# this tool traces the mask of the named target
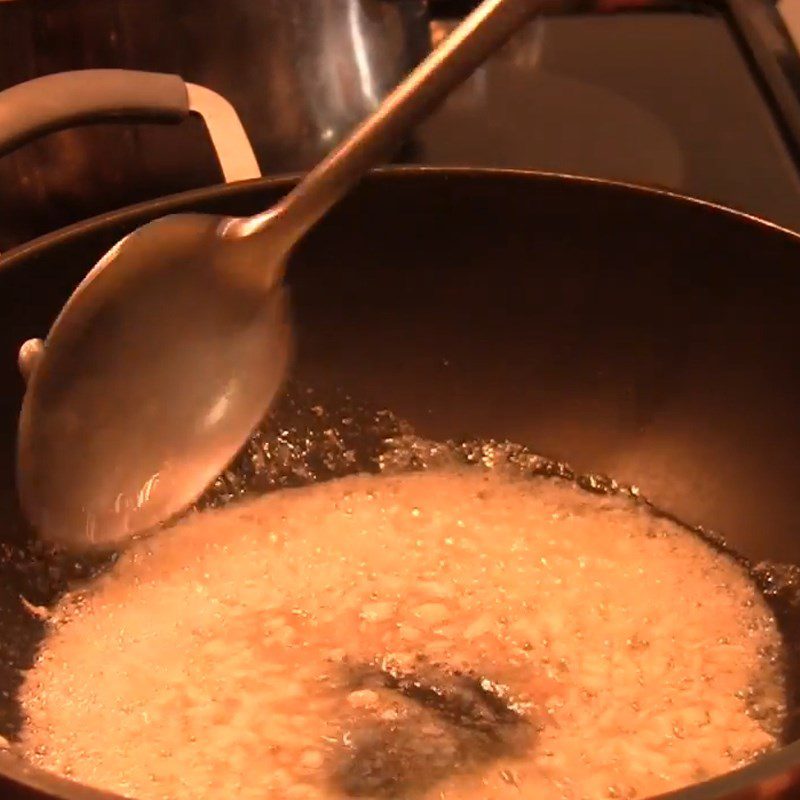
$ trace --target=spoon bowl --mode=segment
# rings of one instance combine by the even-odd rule
[[[77,539],[92,547],[110,546],[169,518],[191,503],[227,464],[263,416],[280,387],[289,362],[291,340],[285,289],[268,263],[269,250],[262,247],[263,269],[246,273],[262,280],[237,280],[236,257],[250,257],[245,244],[227,240],[228,218],[197,214],[172,215],[147,224],[115,245],[79,285],[48,334],[45,353],[31,365],[19,428],[18,483],[22,507],[31,522],[52,541],[69,546]]]

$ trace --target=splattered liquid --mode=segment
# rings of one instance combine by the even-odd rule
[[[490,472],[466,468],[393,476],[358,476],[276,493],[218,511],[199,513],[130,552],[87,592],[62,600],[21,696],[27,719],[21,745],[33,763],[80,781],[144,800],[232,797],[257,799],[366,797],[456,800],[643,797],[725,772],[777,745],[785,711],[780,639],[773,616],[742,567],[697,537],[627,498],[589,494],[568,481],[542,478],[515,480]]]

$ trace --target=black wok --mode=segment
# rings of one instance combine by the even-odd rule
[[[412,169],[377,173],[322,223],[299,249],[289,271],[299,339],[294,379],[323,392],[341,389],[360,401],[393,410],[425,436],[509,439],[584,471],[607,474],[628,483],[687,523],[721,531],[733,549],[749,559],[800,563],[797,511],[800,494],[800,236],[726,209],[664,193],[589,180],[518,172]],[[100,217],[23,246],[0,260],[0,510],[3,562],[0,586],[0,732],[12,740],[20,722],[14,698],[19,668],[29,663],[44,626],[20,599],[44,605],[91,567],[45,552],[19,518],[14,491],[15,428],[23,387],[14,362],[21,341],[44,333],[76,283],[104,250],[137,225],[167,212],[188,209],[242,215],[267,207],[290,186],[289,180],[265,180],[171,197]],[[797,796],[800,791],[800,743],[791,743],[744,770],[677,793],[686,798]],[[0,752],[0,798],[108,797],[26,767]],[[785,597],[782,620],[794,639],[797,611]],[[786,733],[789,741],[800,735],[795,715]]]

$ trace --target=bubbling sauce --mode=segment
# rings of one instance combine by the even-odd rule
[[[457,800],[640,797],[666,791],[728,771],[777,745],[785,713],[780,637],[771,612],[742,566],[692,533],[626,497],[589,494],[568,481],[541,477],[521,480],[471,467],[409,474],[348,477],[305,488],[290,489],[193,516],[132,549],[89,589],[62,599],[20,696],[26,718],[21,745],[32,763],[85,783],[144,800],[371,798]]]

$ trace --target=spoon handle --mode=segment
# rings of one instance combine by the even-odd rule
[[[427,115],[448,93],[471,74],[486,58],[500,47],[529,19],[543,12],[567,12],[592,9],[600,4],[591,0],[484,0],[385,100],[377,113],[372,115],[311,171],[277,207],[247,220],[240,232],[250,236],[267,227],[274,247],[276,232],[285,234],[284,244],[288,249],[338,201],[369,169],[385,160],[400,143],[407,132]]]

